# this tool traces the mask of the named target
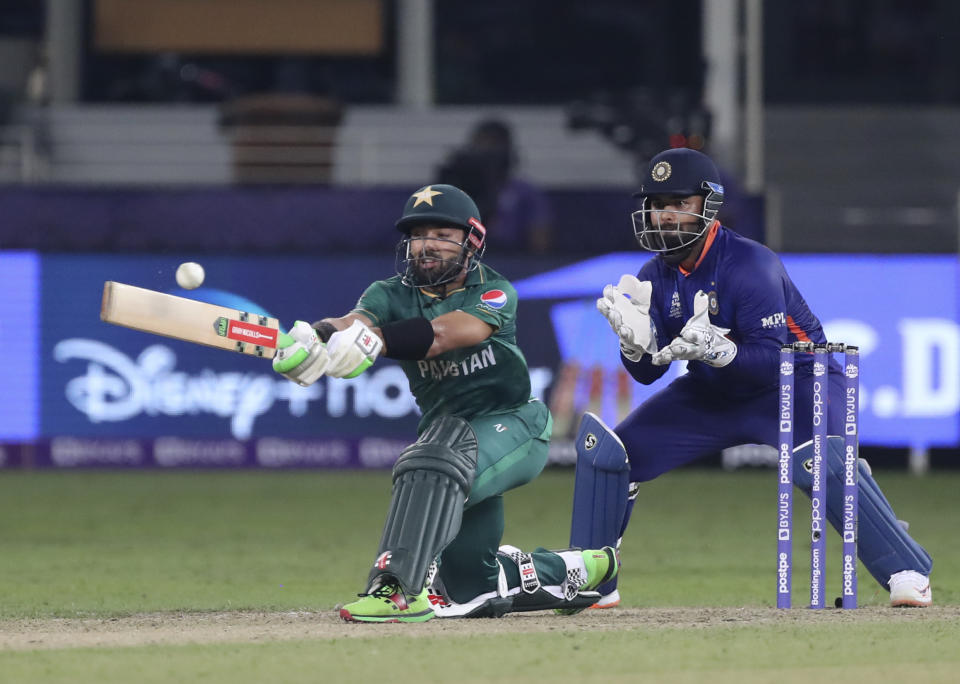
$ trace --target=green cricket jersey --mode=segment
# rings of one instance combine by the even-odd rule
[[[495,328],[495,332],[479,345],[452,350],[426,360],[400,362],[422,414],[421,430],[439,415],[456,415],[469,420],[477,416],[513,409],[527,402],[531,392],[527,363],[516,343],[517,294],[508,280],[483,264],[469,274],[462,288],[452,291],[443,300],[423,289],[403,285],[399,276],[375,282],[362,295],[353,311],[368,316],[376,327],[394,321],[417,317],[432,319],[449,312],[460,310],[477,317]]]

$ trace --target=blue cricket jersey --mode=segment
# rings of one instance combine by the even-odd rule
[[[638,280],[652,282],[650,314],[656,327],[658,348],[663,348],[673,340],[692,316],[694,295],[701,290],[708,295],[710,302],[710,320],[714,325],[730,329],[728,336],[738,347],[737,357],[725,367],[715,368],[699,361],[688,362],[688,373],[702,383],[705,390],[736,397],[751,396],[778,385],[779,350],[784,343],[798,341],[826,342],[821,323],[811,311],[787,273],[779,257],[767,247],[714,223],[708,234],[703,251],[694,269],[688,273],[657,258],[650,259],[639,271]],[[663,375],[669,366],[653,366],[648,355],[644,355],[638,363],[622,358],[625,367],[637,381],[648,385]],[[796,357],[798,375],[809,374],[813,355],[802,354]]]

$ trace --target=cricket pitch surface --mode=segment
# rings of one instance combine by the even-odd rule
[[[559,631],[655,630],[802,624],[850,624],[871,622],[960,621],[960,605],[947,605],[922,608],[892,608],[884,606],[870,606],[848,611],[833,608],[824,610],[720,607],[644,608],[618,608],[607,610],[589,610],[575,616],[558,616],[547,613],[524,613],[508,615],[500,619],[434,619],[424,623],[402,624],[362,624],[341,622],[336,611],[161,613],[112,618],[62,618],[0,620],[0,651],[21,650],[219,643],[260,643],[291,640],[329,640],[356,637],[381,638],[393,636],[414,637],[464,636]]]

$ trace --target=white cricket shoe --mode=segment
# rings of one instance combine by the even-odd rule
[[[910,569],[893,574],[889,581],[891,606],[896,607],[910,606],[921,607],[929,606],[932,602],[932,594],[928,577]]]
[[[597,602],[590,606],[591,609],[606,609],[613,608],[619,605],[621,599],[618,590],[615,589],[614,591],[601,597]]]

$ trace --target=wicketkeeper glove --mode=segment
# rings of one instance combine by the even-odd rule
[[[278,350],[272,364],[275,371],[305,387],[313,383],[322,376],[329,362],[327,350],[310,324],[303,321],[296,321],[292,329],[287,333],[280,333],[278,337]]]
[[[622,276],[617,286],[610,284],[603,289],[603,297],[597,300],[597,308],[607,319],[611,327],[620,339],[621,350],[625,357],[633,361],[638,361],[644,353],[657,353],[656,330],[649,313],[652,285],[650,281],[639,281],[635,276],[627,274]]]
[[[702,291],[698,291],[694,299],[694,315],[689,319],[680,333],[667,347],[653,354],[651,361],[653,365],[666,365],[675,360],[695,360],[703,362],[714,367],[724,367],[733,361],[737,353],[737,345],[725,336],[730,330],[710,324],[709,315],[709,297]]]
[[[329,363],[325,371],[328,376],[340,378],[352,378],[360,374],[372,365],[382,350],[383,344],[382,339],[359,320],[354,320],[350,327],[344,330],[334,333],[327,342],[327,352],[329,356]]]

